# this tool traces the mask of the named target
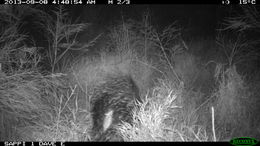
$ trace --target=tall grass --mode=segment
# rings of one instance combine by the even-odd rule
[[[258,10],[253,6],[246,6],[244,7],[239,7],[242,11],[237,15],[226,18],[224,22],[224,28],[221,33],[224,34],[227,32],[232,32],[239,35],[233,39],[227,37],[223,37],[219,44],[224,52],[226,59],[224,64],[217,64],[215,72],[215,77],[218,84],[218,87],[212,95],[216,97],[216,108],[218,125],[220,138],[221,137],[250,136],[255,137],[259,137],[259,133],[254,129],[260,125],[255,123],[259,121],[259,117],[257,113],[259,101],[258,97],[255,95],[258,91],[252,89],[252,85],[258,85],[258,83],[253,81],[258,78],[254,72],[258,69],[255,62],[259,61],[259,52],[257,49],[257,45],[259,45],[259,38],[253,36],[259,34],[259,23]]]
[[[258,52],[254,44],[259,44],[258,40],[246,40],[246,31],[250,28],[258,28],[258,17],[255,17],[258,12],[253,9],[243,9],[247,13],[238,17],[232,17],[226,20],[227,26],[224,30],[237,30],[240,34],[236,39],[226,35],[219,35],[217,42],[221,53],[210,52],[211,47],[217,45],[208,45],[210,48],[200,45],[209,42],[205,40],[197,43],[186,43],[181,36],[181,29],[176,22],[162,30],[156,30],[152,23],[153,16],[147,11],[141,16],[139,20],[123,19],[115,25],[110,26],[103,46],[95,50],[100,50],[96,56],[89,55],[89,46],[93,47],[100,35],[83,44],[77,41],[79,32],[87,28],[88,24],[73,22],[69,19],[69,15],[64,7],[59,7],[50,13],[35,7],[6,7],[0,8],[0,21],[1,25],[0,42],[0,140],[57,141],[92,141],[90,136],[92,125],[90,100],[95,86],[105,81],[104,77],[110,74],[126,74],[131,75],[139,88],[142,102],[136,104],[136,109],[132,111],[133,123],[123,123],[118,126],[118,131],[125,141],[207,141],[228,140],[235,136],[250,136],[255,137],[259,136],[259,92],[257,86],[259,82],[257,74],[246,74],[241,66],[251,59],[256,59]],[[30,16],[31,17],[37,16],[37,21],[33,22],[39,27],[47,39],[47,45],[40,49],[20,28],[24,28],[23,19]],[[201,59],[202,53],[195,53],[197,47],[203,52],[215,55],[216,60],[207,60],[212,57]],[[205,68],[204,62],[216,62],[215,70]],[[42,72],[42,62],[51,69]]]
[[[25,45],[25,41],[29,42],[29,36],[26,35],[21,33],[21,28],[23,27],[23,23],[22,21],[27,14],[28,16],[28,13],[37,13],[38,11],[25,6],[20,9],[15,9],[11,6],[2,6],[2,8],[0,12],[1,17],[0,19],[1,27],[1,33],[0,38],[1,46],[0,55],[1,71],[6,74],[12,74],[16,72],[23,71],[23,70],[36,68],[38,67],[38,63],[41,61],[41,57],[38,53],[38,52],[37,48],[33,46],[29,46]]]
[[[71,51],[78,51],[87,52],[89,47],[94,46],[95,42],[99,37],[99,36],[96,37],[89,41],[89,42],[81,44],[77,40],[78,33],[86,29],[89,24],[85,23],[81,23],[73,22],[68,18],[68,12],[66,12],[65,8],[61,6],[56,9],[55,11],[54,9],[53,14],[50,14],[46,13],[39,18],[39,23],[38,23],[43,31],[46,39],[47,39],[48,45],[47,57],[51,66],[51,72],[55,72],[55,70],[59,71],[63,71],[63,68],[67,68],[71,65],[68,60],[69,58],[67,54]],[[65,55],[67,55],[66,59],[64,59]],[[57,64],[59,64],[60,62],[61,66]],[[70,58],[70,60],[72,59],[74,58]]]
[[[88,124],[89,119],[80,125],[88,115],[88,112],[83,110],[81,105],[77,104],[81,102],[76,97],[78,97],[77,86],[67,84],[68,81],[65,74],[57,74],[43,75],[40,71],[39,62],[46,58],[44,55],[39,53],[39,48],[34,46],[32,47],[27,46],[29,43],[31,46],[29,36],[23,34],[21,30],[24,26],[23,19],[30,16],[38,16],[40,13],[42,17],[48,15],[46,13],[36,7],[24,6],[19,7],[7,6],[0,11],[1,19],[1,27],[1,52],[0,61],[1,66],[0,83],[1,113],[0,140],[26,140],[30,141],[41,140],[49,140],[53,141],[64,140],[79,140],[80,136],[75,134],[78,134],[81,129],[81,138],[87,140],[87,128],[85,126],[91,126]],[[56,56],[50,56],[53,60],[57,60],[51,65],[54,70],[54,68],[58,60],[63,56],[64,52],[62,52],[62,55]],[[77,114],[82,115],[84,112],[83,120],[76,119]],[[72,28],[67,30],[69,30],[73,32]]]

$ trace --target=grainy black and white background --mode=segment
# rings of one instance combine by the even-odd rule
[[[245,137],[260,138],[259,94],[260,84],[259,60],[260,10],[258,5],[251,4],[237,5],[219,4],[214,5],[198,4],[173,4],[101,5],[0,5],[0,141],[7,141],[229,141],[235,137]]]

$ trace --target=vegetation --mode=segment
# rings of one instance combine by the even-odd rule
[[[148,11],[143,13],[141,19],[124,19],[113,25],[107,27],[108,31],[91,36],[83,43],[79,41],[79,34],[89,30],[91,24],[74,22],[69,17],[69,13],[65,7],[53,7],[47,11],[41,7],[29,6],[4,6],[0,7],[0,129],[0,141],[91,141],[90,135],[92,124],[90,113],[90,101],[94,85],[103,82],[106,75],[112,73],[121,73],[131,75],[140,90],[140,95],[143,102],[136,104],[136,109],[132,111],[133,123],[123,123],[119,125],[118,131],[125,141],[228,141],[233,137],[249,137],[260,138],[259,94],[260,78],[257,64],[259,53],[259,38],[251,36],[251,31],[259,33],[260,24],[258,10],[254,7],[240,7],[244,11],[240,14],[231,15],[223,20],[222,27],[218,29],[218,35],[215,40],[210,40],[198,38],[188,41],[183,38],[182,30],[177,21],[160,31],[152,23],[152,17]],[[27,22],[28,18],[35,20]]]

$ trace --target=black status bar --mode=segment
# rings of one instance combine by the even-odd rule
[[[213,4],[222,5],[239,4],[246,5],[244,4],[251,5],[256,4],[256,0],[2,0],[1,3],[2,4],[17,4],[15,5],[22,4],[33,4],[52,5],[94,5],[98,4],[117,5],[122,5],[141,4]]]

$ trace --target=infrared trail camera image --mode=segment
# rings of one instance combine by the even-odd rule
[[[190,5],[186,4],[158,5],[88,5],[83,6],[47,5],[0,5],[0,141],[78,141],[82,142],[113,141],[127,142],[132,141],[152,141],[189,142],[224,141],[231,142],[242,137],[260,140],[260,53],[260,14],[260,7],[256,5]]]

